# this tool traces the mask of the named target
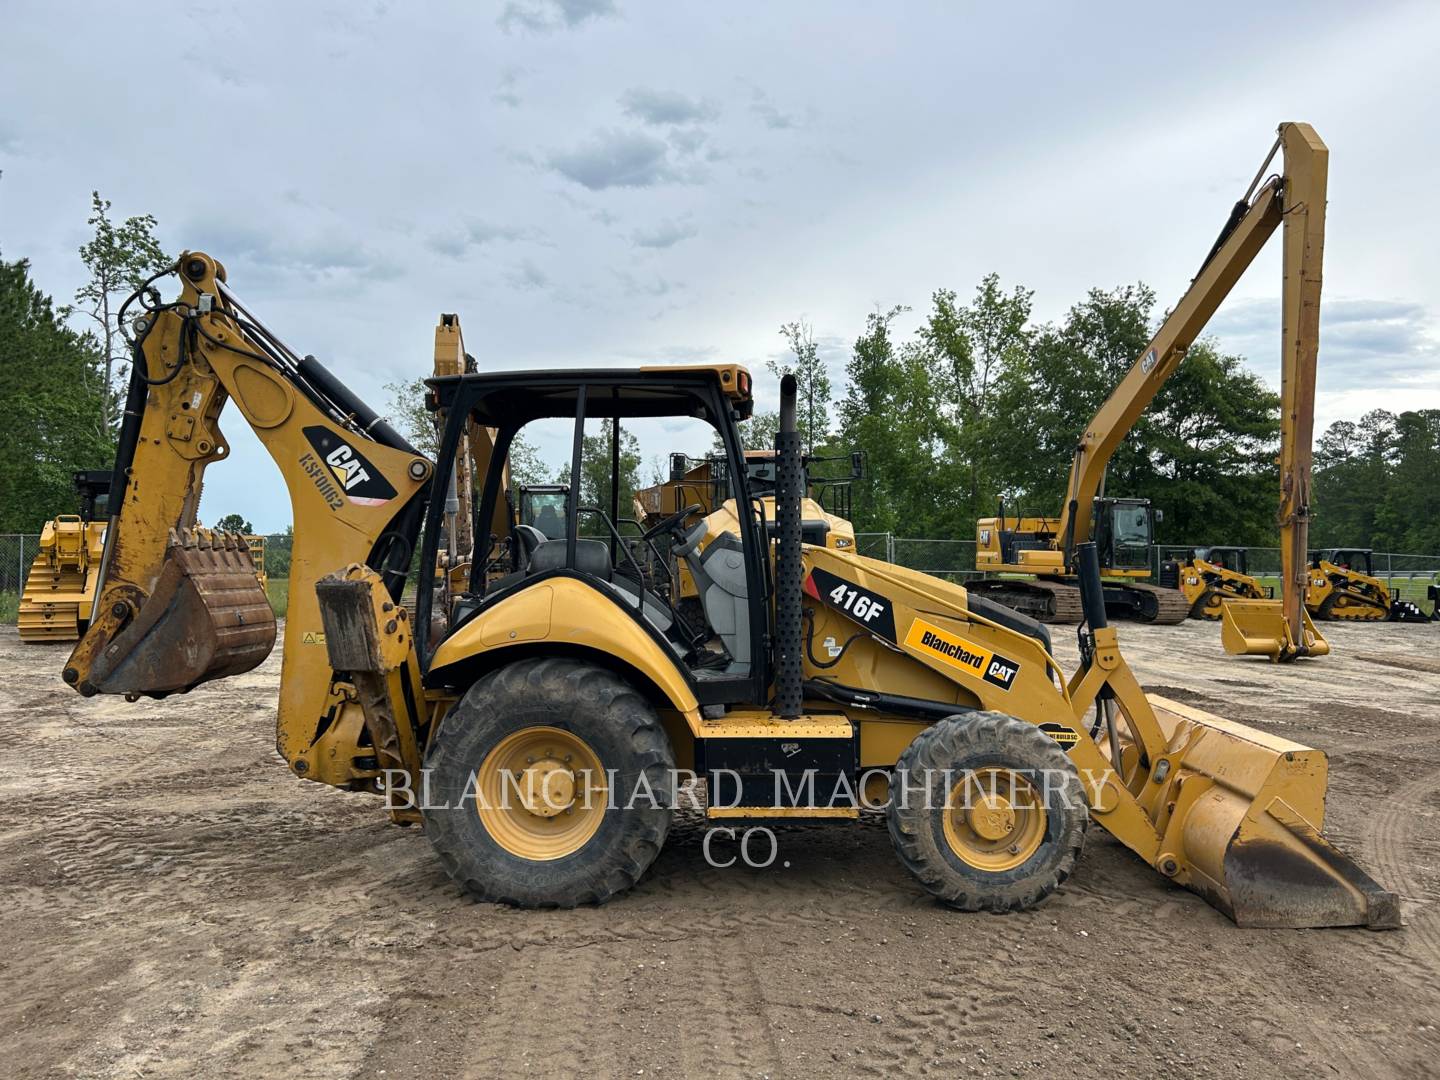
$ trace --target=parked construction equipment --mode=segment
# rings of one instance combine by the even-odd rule
[[[38,553],[27,576],[18,609],[17,626],[21,641],[38,643],[76,641],[90,621],[106,528],[103,509],[110,482],[109,471],[84,470],[76,472],[72,478],[79,500],[78,514],[60,515],[45,524],[40,537]]]
[[[1315,618],[1330,621],[1375,621],[1426,622],[1431,620],[1414,602],[1395,596],[1387,583],[1373,573],[1371,549],[1341,548],[1316,551],[1309,553],[1309,569],[1305,594],[1305,606]]]
[[[1111,457],[1274,230],[1284,221],[1284,348],[1282,352],[1282,601],[1234,599],[1223,604],[1223,638],[1229,651],[1260,652],[1281,659],[1324,654],[1329,646],[1306,620],[1301,597],[1304,544],[1308,525],[1315,366],[1328,151],[1309,124],[1282,124],[1277,140],[1186,291],[1122,381],[1102,405],[1078,439],[1062,512],[1056,518],[982,518],[977,524],[977,569],[996,575],[969,585],[974,590],[1048,621],[1075,621],[1079,607],[1076,557],[1080,543],[1093,539],[1099,550],[1107,606],[1151,622],[1179,622],[1191,609],[1177,591],[1135,581],[1149,574],[1153,515],[1147,501],[1102,498],[1106,469]],[[1272,160],[1283,149],[1283,174],[1265,177]]]
[[[1248,574],[1246,549],[1238,547],[1209,546],[1191,549],[1184,560],[1168,560],[1161,565],[1159,578],[1160,586],[1178,589],[1189,604],[1189,618],[1221,620],[1224,602],[1233,599],[1268,599],[1273,593]]]
[[[1325,754],[1141,690],[1108,623],[1094,544],[1077,543],[1073,557],[1085,616],[1079,669],[1064,678],[1044,626],[951,583],[846,551],[802,543],[803,471],[793,377],[782,380],[774,537],[751,492],[737,423],[753,410],[749,373],[734,364],[451,374],[430,379],[430,403],[444,424],[437,462],[418,453],[314,358],[294,353],[242,306],[215,260],[195,251],[180,256],[181,296],[143,311],[116,465],[117,489],[99,613],[63,671],[79,692],[161,696],[256,666],[273,646],[275,625],[252,574],[231,573],[229,553],[187,539],[203,470],[229,453],[217,420],[231,397],[285,476],[295,521],[276,748],[298,776],[354,790],[426,792],[422,805],[394,809],[397,819],[421,822],[449,874],[472,895],[529,906],[602,901],[637,881],[662,848],[673,815],[677,766],[708,777],[710,819],[856,819],[858,795],[884,795],[891,840],[923,888],[958,909],[1025,909],[1059,888],[1073,869],[1092,819],[1172,881],[1194,890],[1244,926],[1398,925],[1397,900],[1323,839]],[[448,565],[449,595],[422,587],[413,620],[399,604],[418,547],[418,582],[432,581],[461,526],[446,493],[458,468],[475,468],[475,523],[497,520],[513,439],[533,420],[573,422],[571,476],[579,476],[586,420],[606,421],[616,462],[624,423],[637,417],[699,420],[714,429],[732,473],[736,511],[722,531],[687,504],[645,529],[640,544],[669,535],[702,591],[707,627],[696,635],[675,616],[670,589],[644,587],[619,532],[619,483],[611,483],[609,507],[566,504],[565,537],[547,540],[508,520],[510,572],[498,576],[474,558],[466,582]],[[580,535],[587,516],[605,539]],[[194,424],[171,423],[182,402]]]

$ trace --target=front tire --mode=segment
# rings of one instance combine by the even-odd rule
[[[1090,815],[1078,773],[1060,746],[1036,726],[1001,713],[983,712],[940,720],[915,738],[898,762],[886,818],[898,856],[926,890],[946,904],[964,911],[1012,912],[1030,908],[1055,891],[1073,871],[1082,849]]]
[[[635,884],[658,855],[668,832],[674,804],[674,756],[654,710],[629,684],[607,670],[567,658],[520,660],[476,682],[445,719],[427,754],[430,791],[422,812],[426,831],[449,876],[476,899],[528,907],[572,907],[585,903],[602,903]]]

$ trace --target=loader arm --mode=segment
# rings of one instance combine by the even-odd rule
[[[1287,122],[1244,198],[1237,203],[1214,248],[1184,294],[1135,363],[1088,424],[1076,448],[1059,526],[1066,566],[1073,569],[1077,545],[1093,537],[1092,502],[1101,491],[1107,464],[1122,441],[1176,369],[1211,317],[1279,225],[1284,224],[1281,478],[1282,482],[1280,517],[1286,619],[1297,641],[1302,640],[1301,611],[1309,512],[1311,452],[1328,156],[1327,148],[1308,124]],[[1261,181],[1277,150],[1283,151],[1283,173]]]
[[[299,358],[253,318],[226,287],[224,268],[203,253],[188,252],[176,264],[182,292],[171,304],[142,298],[130,388],[118,447],[100,595],[92,624],[69,658],[63,677],[83,694],[108,693],[159,697],[258,666],[274,645],[275,617],[255,582],[244,540],[194,530],[204,471],[230,452],[218,421],[230,399],[278,465],[288,490],[294,528],[276,746],[298,774],[337,785],[361,781],[373,770],[359,744],[359,709],[333,683],[314,586],[319,577],[354,562],[378,569],[396,601],[405,581],[433,466],[312,357]]]

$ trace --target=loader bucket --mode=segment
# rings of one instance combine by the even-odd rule
[[[273,648],[277,631],[275,615],[257,578],[247,544],[242,536],[204,530],[172,534],[154,590],[93,660],[79,689],[84,693],[164,694],[187,690],[207,681],[249,671],[263,662]]]
[[[1302,656],[1316,657],[1328,655],[1330,648],[1327,641],[1314,625],[1308,613],[1301,607],[1303,641],[1297,643],[1293,639],[1283,611],[1283,602],[1278,600],[1247,600],[1232,599],[1224,601],[1222,617],[1222,644],[1226,652],[1233,655],[1263,655],[1279,662]]]
[[[1328,767],[1324,753],[1155,695],[1148,697],[1172,751],[1181,750],[1178,785],[1172,795],[1157,867],[1206,899],[1242,927],[1291,928],[1354,926],[1385,929],[1401,926],[1398,900],[1322,836]]]

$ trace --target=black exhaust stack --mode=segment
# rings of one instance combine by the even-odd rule
[[[785,375],[781,382],[780,426],[776,439],[776,499],[777,541],[775,563],[777,644],[774,711],[781,719],[795,719],[802,715],[802,668],[801,645],[802,604],[801,505],[805,485],[802,450],[796,415],[797,382],[793,375]]]

